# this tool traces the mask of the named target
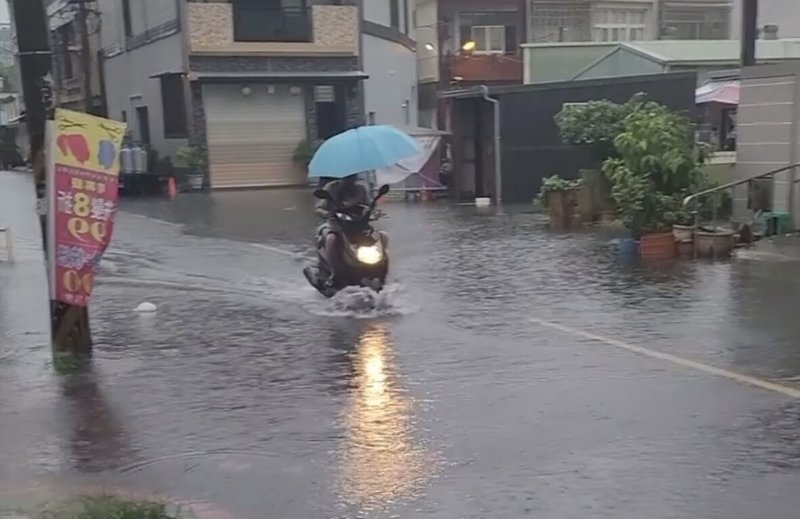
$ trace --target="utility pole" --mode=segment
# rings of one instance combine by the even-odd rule
[[[9,0],[9,5],[12,11],[18,45],[18,57],[23,96],[25,104],[25,119],[30,141],[31,161],[38,186],[43,186],[45,178],[44,144],[45,134],[45,122],[48,117],[52,95],[48,77],[51,72],[51,56],[46,11],[42,0]]]
[[[8,0],[15,26],[18,45],[18,55],[23,95],[25,103],[25,121],[31,145],[31,162],[40,198],[45,195],[45,128],[47,119],[51,117],[52,99],[52,90],[49,82],[52,69],[52,57],[50,49],[48,23],[45,7],[42,0]],[[54,350],[58,353],[89,353],[91,348],[88,313],[87,309],[54,302],[50,306]],[[45,255],[54,253],[45,247]],[[46,220],[42,224],[46,236]]]
[[[756,44],[758,29],[758,0],[743,0],[742,11],[741,42],[741,67],[756,65]]]
[[[84,110],[88,113],[92,113],[93,109],[92,102],[93,98],[92,67],[92,55],[90,45],[88,25],[87,19],[88,15],[87,0],[76,0],[78,9],[77,16],[78,28],[80,32],[81,50],[81,67],[83,78]]]

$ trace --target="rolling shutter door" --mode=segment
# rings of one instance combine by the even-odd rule
[[[306,138],[304,95],[287,85],[278,85],[271,87],[260,85],[251,86],[249,95],[243,95],[242,85],[211,85],[203,85],[203,95],[207,124],[207,133],[211,188],[222,188],[300,185],[306,183],[305,174],[292,158],[298,143]]]

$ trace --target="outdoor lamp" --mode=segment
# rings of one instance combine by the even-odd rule
[[[429,51],[434,51],[436,47],[431,43],[429,42],[424,44],[425,48]]]
[[[470,52],[476,49],[476,42],[473,40],[471,40],[466,42],[462,45],[462,50],[466,52]]]

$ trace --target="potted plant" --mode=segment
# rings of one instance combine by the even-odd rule
[[[176,160],[179,168],[183,170],[183,174],[190,190],[201,190],[204,185],[205,176],[204,172],[205,168],[205,162],[204,155],[198,147],[194,146],[183,146],[177,151]]]
[[[571,224],[575,211],[575,207],[577,202],[576,193],[581,187],[583,183],[581,179],[571,180],[565,179],[557,175],[553,175],[544,179],[538,195],[538,200],[542,206],[547,207],[551,226],[558,228],[568,228]]]
[[[602,168],[612,183],[612,195],[623,222],[640,244],[640,256],[650,258],[672,258],[676,253],[673,225],[686,222],[687,214],[682,205],[683,198],[698,189],[704,182],[704,175],[700,167],[703,159],[703,149],[696,145],[688,119],[656,103],[644,102],[638,104],[625,119],[622,132],[613,140],[619,156],[606,159]]]
[[[298,144],[293,155],[293,161],[302,167],[307,170],[308,166],[316,152],[322,143],[324,141],[315,141],[302,140]]]

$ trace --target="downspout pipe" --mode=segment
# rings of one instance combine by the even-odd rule
[[[498,99],[492,98],[489,94],[489,87],[481,84],[480,89],[484,100],[492,104],[494,112],[494,159],[495,181],[495,202],[499,208],[502,204],[502,168],[501,145],[501,124],[500,103]]]

